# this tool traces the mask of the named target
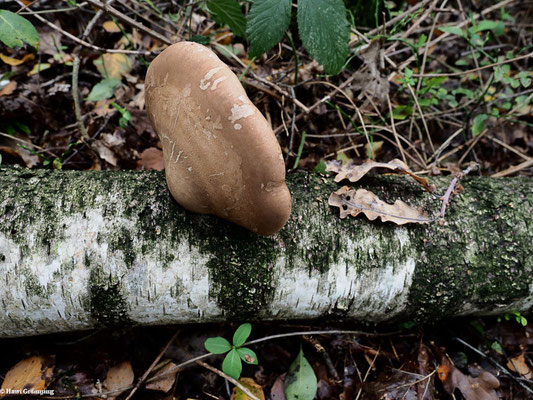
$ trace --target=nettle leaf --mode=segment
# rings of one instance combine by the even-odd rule
[[[232,347],[230,343],[225,339],[221,337],[216,337],[214,338],[210,338],[205,341],[204,346],[208,352],[215,354],[222,354],[228,352]]]
[[[244,361],[249,364],[257,365],[258,363],[258,359],[256,353],[250,349],[245,347],[240,347],[242,348],[237,348],[236,350],[240,358]]]
[[[109,78],[111,79],[105,79],[96,84],[92,89],[89,95],[86,99],[86,101],[92,101],[94,102],[110,98],[113,96],[115,88],[119,86],[121,82],[119,79]]]
[[[246,323],[241,325],[240,325],[235,332],[233,338],[233,345],[236,347],[242,346],[246,340],[249,336],[252,328],[250,323]]]
[[[285,379],[285,390],[286,400],[313,400],[314,397],[317,391],[317,379],[313,370],[306,358],[304,356],[303,351],[301,348],[299,354],[291,365]]]
[[[0,10],[0,40],[7,46],[11,48],[18,46],[23,46],[25,43],[38,50],[40,42],[38,34],[31,22],[19,15],[6,10]]]
[[[241,37],[245,37],[246,31],[246,19],[242,12],[240,4],[235,0],[213,0],[208,3],[208,7],[215,21],[221,25],[228,25],[234,34]]]
[[[251,43],[250,54],[251,57],[256,57],[264,53],[281,41],[290,24],[292,0],[256,0],[253,4],[249,13],[246,34]]]
[[[312,57],[324,66],[326,73],[331,74],[336,74],[340,72],[349,53],[350,27],[346,17],[346,9],[343,0],[303,0],[298,3],[297,21],[298,23],[299,35],[305,47]]]
[[[222,367],[223,372],[237,380],[238,380],[242,371],[242,365],[241,360],[236,350],[232,349],[226,356],[223,362]]]

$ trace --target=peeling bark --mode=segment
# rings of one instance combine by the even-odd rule
[[[533,225],[531,215],[533,203],[533,186],[529,178],[472,178],[463,180],[464,191],[452,201],[445,224],[395,226],[390,223],[370,222],[363,218],[339,220],[337,210],[326,205],[329,194],[338,187],[332,180],[304,173],[290,175],[288,181],[294,200],[292,216],[284,229],[273,237],[260,237],[214,217],[187,213],[169,197],[163,173],[130,171],[108,172],[70,172],[0,168],[0,337],[18,336],[128,324],[156,324],[217,321],[224,319],[293,319],[326,316],[339,319],[375,322],[403,319],[433,320],[450,315],[493,314],[512,310],[527,312],[533,308]],[[391,203],[397,198],[422,208],[431,215],[439,213],[441,203],[404,177],[367,178],[361,185]],[[449,178],[432,179],[443,194]]]

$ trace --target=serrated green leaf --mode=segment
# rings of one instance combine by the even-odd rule
[[[303,351],[301,348],[298,355],[291,365],[285,379],[285,390],[286,400],[313,400],[317,390],[317,379],[313,370],[306,358],[304,356]]]
[[[93,101],[93,102],[102,100],[110,98],[113,96],[115,88],[119,86],[121,81],[118,79],[109,78],[111,79],[104,79],[95,85],[92,89],[89,95],[86,99],[86,101]]]
[[[236,350],[240,358],[244,361],[249,364],[257,365],[258,363],[258,359],[256,353],[250,349],[245,347],[240,347],[242,348],[237,348]]]
[[[7,46],[11,48],[24,45],[25,43],[33,47],[37,50],[39,49],[39,37],[37,31],[30,21],[15,13],[5,10],[0,10],[0,40]]]
[[[336,74],[341,71],[349,52],[350,27],[346,17],[346,9],[343,0],[303,0],[298,2],[298,9],[297,16],[299,35],[305,47],[311,56],[317,61],[324,66],[324,70],[329,74]]]
[[[485,121],[489,116],[485,114],[478,114],[473,120],[472,128],[472,132],[473,136],[478,136],[483,130],[485,126]]]
[[[240,325],[235,332],[233,338],[233,345],[236,347],[242,346],[246,340],[249,336],[251,332],[252,327],[250,323],[247,323]]]
[[[223,372],[237,380],[238,380],[242,371],[242,363],[240,358],[236,350],[232,349],[226,356],[223,362],[222,367]]]
[[[462,29],[458,27],[452,26],[448,26],[446,27],[440,27],[439,30],[452,34],[454,34],[460,36],[464,36],[464,33]]]
[[[248,15],[248,19],[246,33],[251,44],[250,53],[250,57],[257,57],[270,49],[275,45],[280,42],[289,26],[291,17],[291,10],[292,0],[255,0]]]
[[[246,19],[242,12],[240,4],[235,0],[213,0],[208,3],[208,7],[211,12],[213,18],[219,25],[228,25],[234,34],[241,37],[245,37],[246,29]]]
[[[204,345],[207,351],[214,354],[222,354],[228,352],[232,347],[230,343],[225,339],[221,337],[217,337],[213,338],[210,338],[205,341]]]

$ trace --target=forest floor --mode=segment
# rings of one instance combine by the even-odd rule
[[[264,55],[250,59],[248,42],[212,16],[205,2],[117,0],[111,13],[97,0],[83,1],[38,0],[31,2],[7,1],[0,6],[27,18],[36,28],[41,42],[38,51],[30,46],[9,47],[0,43],[0,163],[37,168],[89,170],[140,169],[164,169],[161,144],[148,119],[144,102],[144,79],[148,65],[169,43],[192,39],[210,46],[239,76],[249,96],[271,124],[280,143],[288,173],[299,168],[325,173],[325,161],[403,160],[416,174],[429,176],[458,174],[473,162],[480,167],[470,174],[497,177],[533,174],[532,96],[533,5],[532,1],[465,1],[417,0],[406,3],[346,1],[350,17],[349,56],[340,74],[329,75],[309,56],[292,24],[285,38]],[[261,387],[254,393],[276,400],[285,398],[284,378],[301,347],[318,380],[317,399],[504,399],[533,399],[533,327],[522,314],[512,313],[496,317],[459,319],[428,326],[407,325],[378,328],[381,334],[327,333],[290,336],[291,332],[374,329],[329,322],[253,324],[252,340],[283,333],[251,347],[257,353],[258,365],[244,365],[242,376],[254,379],[247,384]],[[47,387],[54,391],[53,399],[87,397],[136,383],[156,360],[155,371],[206,353],[204,342],[208,337],[223,336],[230,339],[236,324],[134,328],[0,340],[0,378],[32,376],[30,365],[39,365],[32,388]],[[134,395],[138,398],[221,399],[236,398],[232,384],[203,365],[189,364],[170,376],[168,391],[147,389],[145,382]],[[215,356],[203,360],[220,370],[223,358]],[[131,388],[118,397],[127,398]]]

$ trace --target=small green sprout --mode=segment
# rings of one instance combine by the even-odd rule
[[[513,312],[505,313],[503,317],[506,321],[513,320],[517,323],[525,327],[528,323],[527,319],[523,316],[522,316],[520,312],[515,311],[511,311]],[[498,317],[498,322],[502,322],[502,318]]]
[[[238,381],[242,371],[242,364],[241,360],[249,364],[258,365],[257,355],[250,349],[245,347],[241,347],[249,336],[252,328],[250,323],[246,323],[239,326],[235,332],[233,338],[233,344],[221,337],[210,338],[206,340],[204,345],[206,350],[214,354],[223,354],[228,352],[222,364],[222,371]]]

